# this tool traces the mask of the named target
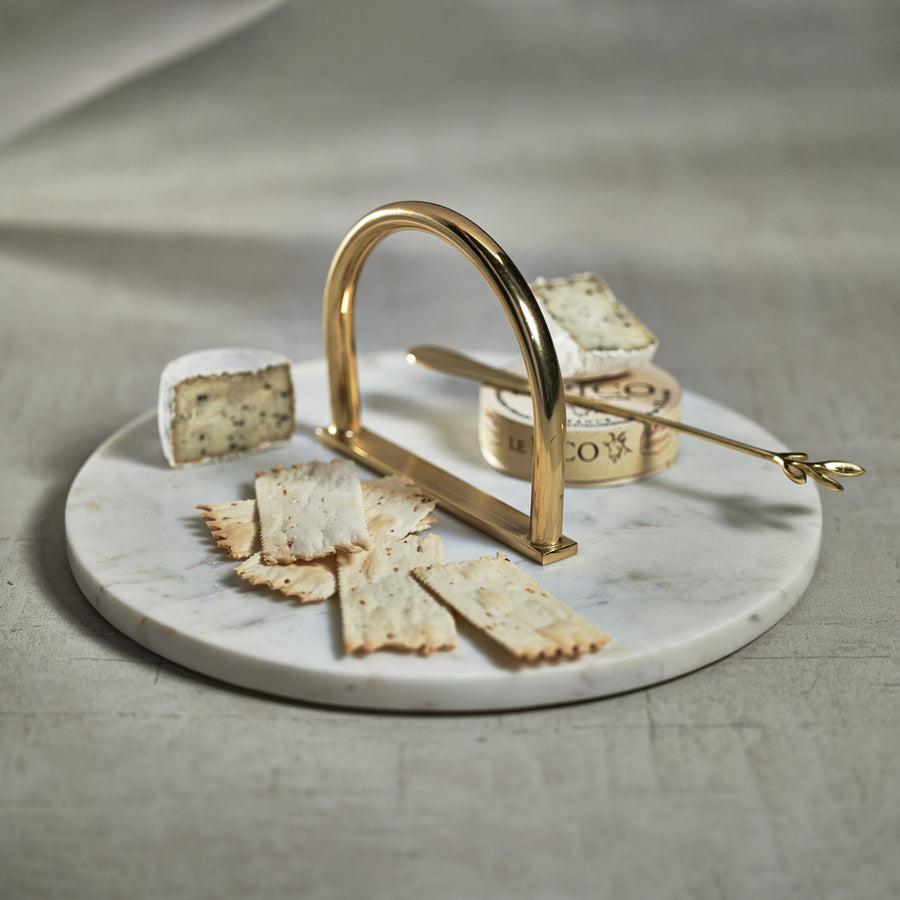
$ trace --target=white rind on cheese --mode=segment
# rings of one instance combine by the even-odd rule
[[[171,467],[184,466],[232,458],[287,442],[296,428],[295,399],[290,360],[281,354],[266,350],[247,348],[214,348],[192,352],[172,360],[164,367],[160,378],[157,413],[159,435],[164,456]]]
[[[614,295],[607,284],[594,273],[583,273],[555,279],[540,278],[529,284],[545,317],[556,350],[562,375],[566,379],[594,379],[614,376],[645,365],[653,358],[659,341]]]

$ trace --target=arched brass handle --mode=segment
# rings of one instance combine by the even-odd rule
[[[406,474],[443,507],[523,553],[543,563],[575,554],[578,545],[562,535],[564,484],[563,459],[565,432],[565,405],[562,380],[550,333],[526,280],[499,245],[477,225],[456,212],[432,203],[412,201],[383,206],[362,217],[345,236],[334,256],[326,282],[323,305],[323,321],[332,415],[332,425],[319,431],[319,440],[331,447],[359,459],[378,471]],[[512,325],[526,366],[536,425],[530,515],[523,520],[520,512],[362,428],[354,320],[355,293],[364,264],[374,247],[390,233],[411,229],[432,233],[463,253],[479,270],[498,297]]]

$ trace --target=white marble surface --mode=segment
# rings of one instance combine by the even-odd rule
[[[716,661],[756,638],[780,619],[806,589],[819,553],[822,511],[815,487],[793,485],[773,465],[687,437],[675,466],[649,481],[618,488],[570,488],[566,494],[564,531],[580,543],[576,557],[543,567],[508,553],[547,588],[613,637],[606,649],[580,658],[538,665],[517,664],[462,622],[458,648],[427,657],[391,652],[349,657],[341,649],[339,611],[335,601],[299,606],[268,591],[244,584],[215,544],[193,506],[251,497],[253,474],[259,468],[330,456],[314,437],[314,429],[329,422],[324,361],[296,366],[295,381],[301,388],[298,435],[288,446],[235,460],[174,471],[164,464],[152,414],[143,416],[113,435],[87,462],[73,483],[65,515],[70,557],[76,579],[91,603],[115,626],[151,650],[186,667],[235,685],[293,698],[343,706],[406,710],[472,711],[540,706],[607,696],[660,682]],[[359,366],[366,426],[519,508],[528,510],[529,484],[492,471],[481,459],[476,441],[477,387],[408,366],[401,354],[366,357]],[[720,405],[687,392],[684,420],[773,450],[783,445],[766,431]],[[432,530],[443,539],[447,561],[470,559],[507,549],[443,513]]]

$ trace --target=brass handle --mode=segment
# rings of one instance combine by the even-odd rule
[[[597,410],[628,419],[665,427],[740,451],[778,464],[789,479],[799,484],[806,483],[807,475],[829,490],[842,491],[843,487],[834,477],[852,477],[864,474],[865,470],[856,464],[843,461],[810,462],[806,453],[777,453],[667,418],[633,410],[573,392],[565,391],[564,396],[567,403]],[[408,349],[407,360],[436,370],[515,392],[528,393],[529,386],[525,379],[514,373],[489,366],[448,348],[422,345]]]
[[[541,556],[575,553],[575,543],[562,536],[564,483],[563,460],[566,421],[562,379],[552,339],[528,283],[500,246],[482,229],[458,213],[432,203],[406,202],[379,207],[360,219],[346,235],[333,258],[324,290],[323,321],[333,423],[321,437],[346,452],[355,452],[353,436],[362,431],[354,324],[355,291],[366,259],[379,241],[395,231],[410,229],[432,233],[460,251],[476,266],[498,297],[512,325],[526,366],[536,425],[528,540]],[[451,509],[458,510],[465,506],[458,483],[448,485],[449,474],[433,475],[433,484],[420,486],[438,499],[443,492]],[[469,520],[496,516],[496,510],[474,509]],[[392,459],[404,459],[402,453],[391,451]]]

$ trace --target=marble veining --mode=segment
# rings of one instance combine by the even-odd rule
[[[254,455],[201,467],[170,470],[162,454],[153,410],[125,426],[97,449],[73,481],[65,512],[71,568],[85,596],[112,624],[149,649],[188,668],[232,684],[290,698],[351,707],[433,711],[503,709],[566,703],[644,687],[707,665],[745,645],[776,623],[804,593],[819,557],[822,507],[814,485],[794,486],[771,464],[684,436],[676,465],[649,480],[619,487],[567,489],[564,532],[580,543],[576,557],[545,567],[529,562],[442,512],[432,530],[442,538],[448,562],[504,551],[542,584],[613,637],[606,649],[581,658],[531,666],[508,660],[485,639],[462,625],[458,649],[426,657],[390,652],[348,658],[341,649],[337,601],[302,606],[240,581],[200,520],[194,505],[244,498],[256,469],[331,456],[314,438],[314,428],[329,422],[324,362],[295,365],[299,428],[292,443]],[[461,391],[459,382],[419,369],[411,370],[400,354],[363,357],[359,363],[365,425],[523,510],[529,507],[530,485],[492,470],[479,457],[477,439],[477,386]],[[685,390],[683,418],[688,422],[772,449],[783,444],[757,424],[715,402]]]

